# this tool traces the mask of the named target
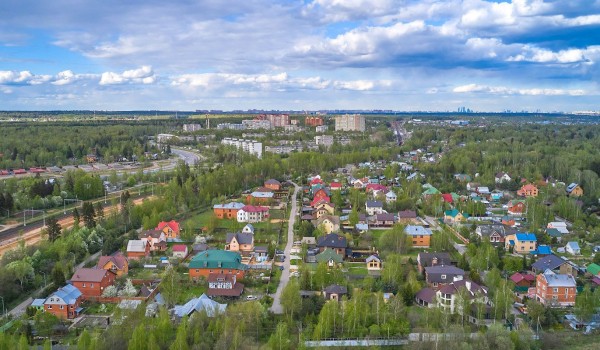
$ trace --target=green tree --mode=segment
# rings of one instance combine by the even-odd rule
[[[77,349],[80,350],[88,350],[91,344],[92,340],[90,335],[86,328],[84,330],[79,337],[77,344]]]
[[[20,283],[21,289],[23,290],[23,286],[25,282],[34,276],[34,271],[32,266],[30,262],[25,259],[17,260],[12,262],[6,266],[6,269],[14,274],[14,275]]]
[[[82,216],[84,224],[87,228],[94,228],[96,225],[95,216],[96,216],[94,208],[93,203],[89,202],[84,202],[82,206]]]
[[[143,323],[140,323],[134,330],[130,340],[129,341],[127,349],[130,350],[146,350],[147,346],[147,334]]]
[[[302,300],[301,300],[299,283],[295,278],[288,283],[282,293],[281,298],[281,303],[283,307],[285,312],[288,316],[290,321],[292,320],[293,316],[299,312],[302,304],[301,305]]]
[[[600,306],[600,302],[597,298],[592,292],[588,286],[586,286],[583,291],[576,296],[575,308],[574,310],[579,320],[585,322],[589,322],[596,311],[596,308]]]
[[[357,207],[353,207],[349,215],[349,225],[350,223],[351,227],[355,227],[357,223],[358,225],[359,219],[359,214],[356,208]]]
[[[189,348],[187,341],[188,323],[187,317],[184,317],[181,321],[177,329],[176,337],[174,341],[169,348],[169,350],[188,350]]]
[[[49,217],[46,221],[47,226],[46,230],[48,235],[48,239],[52,242],[54,242],[59,236],[60,238],[62,228],[58,221],[55,217]]]
[[[72,212],[72,214],[75,225],[76,227],[80,222],[80,216],[79,212],[77,208],[74,208]]]
[[[65,277],[65,273],[61,264],[55,264],[51,272],[51,278],[53,283],[56,288],[60,288],[65,285],[66,281]]]
[[[268,343],[270,349],[275,350],[286,350],[291,349],[292,343],[288,329],[287,323],[283,322],[279,322],[274,333],[270,337]]]

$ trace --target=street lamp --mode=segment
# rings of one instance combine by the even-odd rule
[[[24,209],[23,214],[23,226],[26,226],[26,212],[29,211],[31,212],[33,218],[34,213],[37,212],[41,212],[43,215],[43,227],[45,227],[45,211],[43,210],[28,209]]]
[[[66,214],[66,202],[78,202],[82,200],[74,199],[63,199],[63,213]]]

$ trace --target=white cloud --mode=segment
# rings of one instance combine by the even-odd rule
[[[107,72],[102,73],[99,85],[111,85],[129,83],[148,84],[152,84],[156,81],[156,77],[151,67],[149,66],[143,66],[138,69],[124,71],[123,73]]]
[[[466,85],[458,86],[451,90],[456,93],[484,93],[502,95],[518,95],[541,96],[559,96],[563,95],[572,96],[580,96],[588,94],[585,90],[577,89],[572,90],[560,89],[544,89],[540,88],[522,89],[517,89],[500,86],[492,86],[473,84]]]
[[[52,76],[46,75],[35,75],[28,71],[0,71],[0,85],[37,85],[42,84],[50,80]]]

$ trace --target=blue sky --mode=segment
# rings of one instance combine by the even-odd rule
[[[206,0],[162,1],[148,0],[80,2],[69,0],[40,1],[24,0],[0,2],[0,110],[59,110],[86,109],[109,110],[151,109],[172,110],[219,109],[226,110],[255,108],[307,110],[326,109],[389,109],[409,111],[455,111],[461,105],[479,111],[527,110],[556,111],[599,110],[600,0],[523,0],[501,1],[467,0],[312,0],[298,1],[248,0],[244,1]]]

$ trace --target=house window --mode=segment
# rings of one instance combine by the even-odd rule
[[[198,273],[199,271],[199,269],[196,269],[195,272]]]
[[[445,275],[441,275],[441,279],[446,279],[446,275],[444,274]]]
[[[556,293],[558,293],[558,288],[553,288],[553,292]]]
[[[553,300],[558,300],[558,296],[554,295],[552,297]]]
[[[84,289],[86,286],[86,284],[84,282],[82,286]]]
[[[65,308],[64,307],[63,305],[60,305],[60,308],[61,310]]]
[[[91,285],[90,283],[90,288],[93,288],[94,286],[93,282]]]

